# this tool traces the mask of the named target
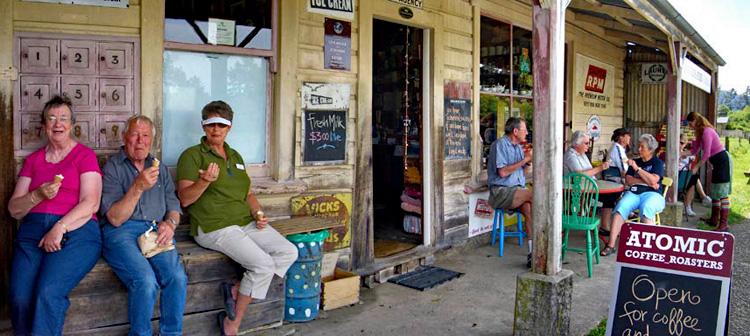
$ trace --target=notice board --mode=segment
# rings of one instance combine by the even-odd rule
[[[471,115],[472,108],[471,95],[471,86],[469,82],[447,81],[444,87],[444,119],[445,159],[468,159],[471,155],[471,124],[472,120]]]
[[[626,223],[621,233],[616,264],[615,282],[607,324],[607,335],[725,335],[732,265],[734,238],[731,234],[661,226]]]
[[[337,164],[344,163],[346,159],[347,139],[347,114],[350,98],[350,84],[340,83],[314,83],[308,82],[303,84],[301,91],[303,112],[302,117],[302,159],[305,164],[315,165],[322,164]]]

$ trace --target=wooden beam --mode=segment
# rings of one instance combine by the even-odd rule
[[[546,9],[536,5],[533,8],[532,47],[534,85],[534,124],[533,141],[534,145],[533,170],[533,233],[533,272],[549,275],[558,274],[561,270],[562,194],[562,178],[561,174],[563,149],[564,87],[565,9],[558,4]]]
[[[654,48],[658,48],[662,50],[668,50],[668,43],[658,42],[655,43],[645,39],[639,35],[623,31],[606,28],[605,31],[605,35],[608,36],[634,42],[642,45]]]
[[[640,26],[631,25],[633,27],[628,27],[617,21],[609,20],[579,12],[574,14],[574,20],[578,22],[581,21],[597,25],[606,28],[622,31],[627,31],[632,32],[650,41],[653,40],[653,44],[659,41],[667,41],[666,35],[658,29],[652,29]]]
[[[632,28],[634,25],[632,23],[621,16],[614,15],[616,16],[612,16],[616,21],[629,28]]]
[[[680,155],[680,148],[679,143],[682,101],[682,88],[681,69],[687,52],[685,47],[679,42],[673,42],[670,46],[670,57],[673,61],[670,64],[670,73],[667,79],[667,125],[666,172],[665,176],[673,179],[673,181],[679,181],[679,174],[678,167]],[[668,203],[673,203],[677,201],[677,188],[675,187],[669,189],[666,199]]]
[[[640,21],[646,21],[646,19],[639,14],[639,13],[632,9],[609,5],[604,5],[597,6],[591,4],[585,0],[572,0],[570,7],[582,10],[591,11],[606,14],[612,17],[619,17],[624,19],[628,19]]]
[[[0,147],[0,204],[3,208],[0,212],[0,241],[4,242],[0,247],[0,292],[8,294],[9,284],[9,278],[11,265],[13,241],[17,222],[10,216],[9,212],[5,210],[14,188],[16,175],[15,170],[13,126],[13,89],[16,78],[0,76],[0,143],[3,143]],[[13,63],[13,9],[15,1],[0,1],[0,13],[4,13],[5,19],[0,21],[0,64],[5,72]],[[6,319],[9,311],[8,300],[3,299],[0,305],[0,320]]]

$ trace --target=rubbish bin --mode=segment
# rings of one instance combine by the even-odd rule
[[[321,287],[321,265],[323,245],[324,241],[329,235],[328,230],[323,230],[312,233],[295,234],[287,236],[288,240],[297,246],[299,254],[297,261],[289,268],[286,277],[285,321],[302,322],[313,320],[317,317],[319,308]]]

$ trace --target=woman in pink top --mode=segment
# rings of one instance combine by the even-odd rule
[[[692,174],[697,174],[698,170],[706,161],[710,162],[713,168],[712,175],[711,197],[712,201],[712,210],[710,219],[708,224],[715,226],[715,231],[728,231],[728,218],[730,206],[732,163],[731,157],[721,142],[719,137],[716,131],[709,121],[701,115],[695,112],[690,112],[686,118],[690,127],[695,130],[695,139],[692,144],[691,151],[695,154],[700,153],[699,160],[691,170]]]
[[[66,311],[69,305],[68,294],[93,267],[99,258],[101,249],[101,234],[95,215],[99,207],[102,184],[101,172],[94,152],[71,137],[71,129],[75,121],[69,98],[55,96],[45,104],[42,114],[42,121],[48,144],[26,157],[8,208],[12,216],[21,221],[15,241],[10,283],[11,317],[15,335],[61,335]]]

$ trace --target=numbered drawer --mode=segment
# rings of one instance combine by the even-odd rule
[[[54,95],[60,94],[59,85],[60,81],[59,77],[53,76],[23,76],[21,79],[21,110],[28,111],[39,111],[43,110],[44,104]]]
[[[131,114],[104,114],[98,116],[99,138],[99,147],[104,148],[117,148],[122,145],[122,133],[125,129],[126,123]]]
[[[40,147],[45,143],[46,137],[43,126],[41,122],[41,111],[37,111],[39,112],[25,113],[21,115],[21,148],[23,149],[34,150]]]
[[[60,69],[59,40],[37,39],[21,39],[20,46],[21,72],[24,73],[60,74]]]
[[[79,142],[91,148],[95,148],[97,146],[96,127],[96,115],[93,113],[82,113],[76,112],[75,114],[76,122],[72,125],[71,132],[71,136]]]
[[[102,75],[127,76],[133,76],[133,43],[98,43],[99,67],[99,73]]]
[[[132,91],[132,80],[128,79],[100,79],[99,84],[99,101],[100,111],[131,111],[133,102]]]
[[[61,80],[61,88],[62,94],[68,97],[72,101],[75,111],[81,111],[96,110],[98,98],[97,89],[98,83],[97,78],[93,77],[73,76],[64,76]]]
[[[90,41],[63,40],[61,43],[61,70],[62,74],[84,75],[92,75],[97,73],[97,67],[96,57],[97,47],[95,42]]]

